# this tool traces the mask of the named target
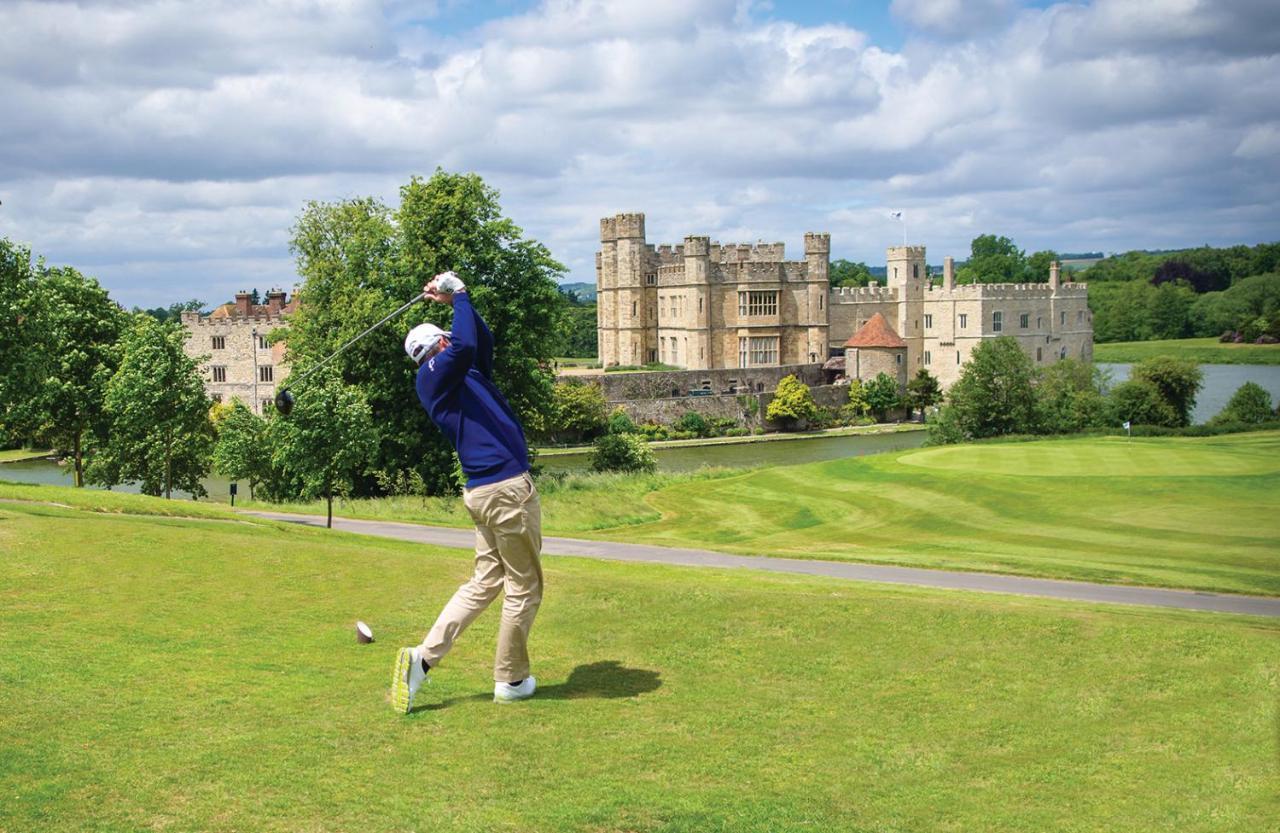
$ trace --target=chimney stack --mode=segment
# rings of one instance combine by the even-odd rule
[[[248,317],[252,314],[251,301],[251,294],[245,291],[236,292],[235,299],[236,311],[239,316],[244,317]]]
[[[1057,290],[1060,285],[1060,267],[1059,262],[1055,261],[1050,263],[1049,280],[1049,285],[1052,290]]]
[[[274,317],[280,315],[282,310],[285,305],[287,296],[283,290],[277,289],[273,289],[267,292],[267,310],[268,316]]]
[[[955,290],[954,258],[951,256],[944,257],[943,274],[943,289],[947,291]]]

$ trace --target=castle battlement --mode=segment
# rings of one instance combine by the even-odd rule
[[[724,264],[741,263],[758,263],[779,264],[785,260],[785,247],[783,243],[766,243],[760,242],[753,244],[739,243],[721,244],[715,241],[711,247],[712,259]]]
[[[1087,284],[1063,284],[1056,288],[1047,283],[1021,283],[1015,284],[1005,283],[1003,284],[971,284],[957,285],[949,289],[944,286],[929,286],[926,291],[926,296],[938,301],[944,298],[957,298],[969,300],[1045,300],[1053,298],[1087,298]]]
[[[897,300],[897,289],[893,287],[871,285],[864,287],[838,287],[830,289],[831,303],[885,302]]]

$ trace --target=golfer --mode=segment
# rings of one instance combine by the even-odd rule
[[[418,367],[415,387],[422,406],[455,448],[467,479],[463,500],[476,525],[475,574],[455,592],[420,645],[399,649],[390,692],[394,709],[407,714],[429,671],[447,655],[457,637],[504,591],[494,670],[494,701],[507,702],[531,698],[536,688],[527,650],[528,637],[542,597],[540,500],[529,472],[528,451],[520,421],[492,381],[493,341],[490,331],[471,304],[465,285],[451,271],[433,278],[423,290],[428,299],[453,306],[453,329],[450,334],[429,323],[414,327],[405,338],[405,351]]]

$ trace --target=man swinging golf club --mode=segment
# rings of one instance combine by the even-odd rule
[[[505,590],[494,668],[494,701],[507,702],[531,698],[537,684],[531,673],[526,643],[542,597],[540,500],[529,472],[528,451],[520,421],[492,381],[493,337],[471,304],[465,285],[451,271],[434,277],[424,288],[425,298],[453,306],[453,329],[450,334],[429,323],[416,326],[406,336],[405,351],[418,367],[415,390],[423,407],[456,449],[467,481],[463,500],[476,525],[475,574],[455,592],[420,645],[399,649],[390,690],[393,708],[407,714],[417,691],[466,627]]]

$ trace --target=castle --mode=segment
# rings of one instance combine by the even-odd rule
[[[723,245],[692,235],[681,245],[652,246],[645,241],[644,214],[627,213],[601,219],[601,250],[597,255],[599,357],[603,367],[660,363],[691,370],[762,367],[822,363],[853,378],[872,378],[886,367],[876,360],[874,374],[857,364],[858,350],[870,346],[890,349],[899,383],[925,368],[945,387],[955,382],[965,361],[982,340],[1012,335],[1037,366],[1068,357],[1092,361],[1092,322],[1085,285],[1062,281],[1058,265],[1052,265],[1049,283],[956,285],[953,258],[946,257],[940,286],[929,281],[923,245],[888,248],[885,286],[829,287],[830,238],[828,234],[805,233],[803,261],[785,261],[783,244]],[[879,313],[887,327],[859,344],[849,344]]]
[[[296,298],[290,300],[285,291],[276,289],[266,293],[267,304],[253,304],[249,292],[237,292],[234,303],[223,304],[206,315],[195,312],[182,312],[181,321],[187,333],[183,351],[194,359],[201,360],[206,390],[217,403],[238,398],[259,415],[273,402],[276,384],[288,376],[288,367],[284,360],[285,344],[270,344],[267,337],[271,330],[285,325],[284,317],[296,309]]]

